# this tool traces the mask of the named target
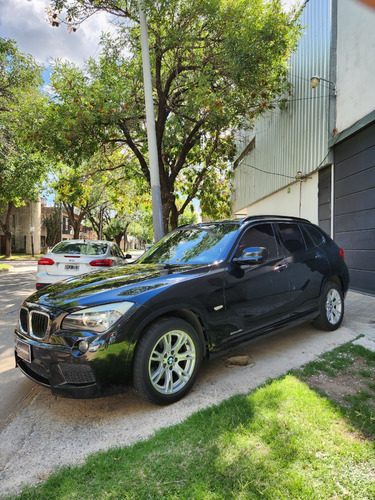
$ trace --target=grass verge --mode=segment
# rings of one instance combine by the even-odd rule
[[[41,256],[42,258],[43,254],[35,254],[34,256],[27,254],[13,254],[9,257],[7,258],[6,259],[5,254],[0,254],[0,260],[18,261],[22,261],[27,260],[27,261],[32,260],[38,260]]]
[[[237,396],[217,406],[198,412],[179,425],[158,431],[150,440],[124,448],[119,448],[90,456],[84,466],[65,468],[52,475],[44,484],[24,490],[18,498],[25,499],[256,499],[375,499],[374,401],[375,394],[371,375],[375,369],[375,354],[359,347],[346,345],[326,355],[322,359],[280,379],[271,381],[247,396]],[[312,388],[321,376],[337,382],[341,376],[348,380],[356,383],[356,396],[367,395],[363,398],[340,394],[341,401],[322,393],[322,387]]]

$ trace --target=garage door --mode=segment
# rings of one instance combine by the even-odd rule
[[[318,212],[319,226],[329,235],[331,235],[331,165],[319,171],[318,192]]]
[[[334,151],[335,161],[335,241],[345,250],[345,259],[350,271],[351,282],[350,287],[355,290],[375,294],[375,124],[371,124],[336,146]]]

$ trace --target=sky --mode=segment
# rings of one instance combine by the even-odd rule
[[[98,45],[101,33],[112,29],[107,16],[103,14],[96,15],[82,24],[80,28],[74,33],[69,33],[66,26],[53,27],[48,23],[46,9],[49,5],[49,0],[0,0],[0,36],[4,38],[11,38],[16,40],[19,50],[32,55],[38,62],[48,66],[53,58],[63,58],[80,65],[89,57],[95,57],[99,54]]]

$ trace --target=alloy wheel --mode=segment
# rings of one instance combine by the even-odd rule
[[[172,394],[179,391],[186,385],[193,374],[196,362],[196,352],[195,345],[192,339],[185,331],[178,330],[168,332],[162,336],[154,346],[149,359],[149,376],[152,386],[159,392],[163,394]]]

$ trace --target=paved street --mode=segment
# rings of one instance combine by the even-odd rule
[[[18,411],[30,402],[35,395],[39,393],[41,389],[14,368],[14,344],[13,331],[17,320],[19,307],[22,301],[35,290],[35,275],[37,267],[36,262],[15,262],[11,261],[12,269],[8,272],[4,272],[0,273],[0,392],[1,396],[0,413],[0,432]]]
[[[337,332],[321,332],[311,327],[310,323],[280,331],[252,342],[203,365],[201,373],[195,386],[185,399],[169,407],[157,407],[140,400],[132,393],[91,400],[74,400],[51,396],[50,391],[34,384],[13,367],[13,328],[16,321],[19,303],[34,289],[34,267],[19,264],[15,270],[7,274],[0,274],[0,353],[0,393],[3,425],[0,436],[0,495],[15,493],[26,483],[35,483],[46,478],[55,467],[81,462],[90,453],[116,446],[125,446],[146,438],[159,428],[179,423],[195,411],[217,403],[235,394],[248,392],[270,378],[277,377],[314,359],[319,355],[364,334],[364,340],[370,347],[375,345],[375,297],[349,292],[346,303],[346,316],[342,327]],[[224,360],[231,355],[250,355],[252,363],[248,366],[227,366]]]

